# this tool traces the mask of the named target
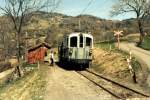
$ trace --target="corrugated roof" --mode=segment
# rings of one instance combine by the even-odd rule
[[[47,44],[49,43],[44,42],[42,43],[40,43],[35,46],[28,49],[28,52],[30,52],[40,47],[44,46],[49,49],[51,48],[51,45]]]

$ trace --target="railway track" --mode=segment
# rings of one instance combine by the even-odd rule
[[[109,79],[108,79],[101,75],[97,74],[96,73],[89,70],[84,70],[86,71],[76,71],[76,72],[84,77],[97,86],[101,88],[110,94],[118,99],[123,99],[136,97],[140,98],[144,97],[148,97],[150,96],[146,94],[130,88],[126,86],[122,85],[121,84]]]

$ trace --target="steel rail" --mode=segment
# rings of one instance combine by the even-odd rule
[[[122,96],[117,95],[111,91],[107,89],[101,85],[95,82],[86,76],[81,73],[79,72],[81,71],[76,71],[76,72],[84,77],[97,86],[101,88],[110,94],[118,99],[124,99],[125,100],[125,98],[120,97]]]
[[[145,97],[150,97],[149,95],[136,90],[126,86],[117,82],[107,78],[101,75],[96,73],[89,70],[84,70],[96,76],[108,81],[119,86],[129,90],[133,92],[141,95]]]

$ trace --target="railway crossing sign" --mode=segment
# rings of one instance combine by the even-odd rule
[[[121,31],[117,30],[119,31],[114,31],[114,36],[117,37],[118,44],[118,48],[120,51],[120,44],[119,46],[120,42],[120,36],[124,35],[121,33],[124,31]]]

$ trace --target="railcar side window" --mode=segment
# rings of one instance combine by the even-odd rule
[[[88,38],[87,36],[86,41],[86,46],[91,46],[91,38]]]
[[[77,37],[71,37],[70,40],[70,47],[77,47]]]

